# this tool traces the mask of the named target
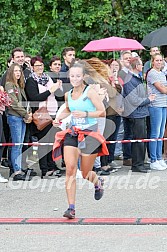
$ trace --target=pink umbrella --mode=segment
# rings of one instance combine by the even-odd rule
[[[110,38],[106,38],[98,40],[94,40],[88,43],[82,50],[83,51],[91,52],[102,51],[113,51],[130,50],[136,50],[145,49],[137,40],[124,38],[118,37],[108,37]]]

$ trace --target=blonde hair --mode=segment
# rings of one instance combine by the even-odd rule
[[[163,58],[162,54],[158,53],[157,53],[151,56],[151,66],[153,66],[153,63],[156,57],[157,56],[161,56],[162,58],[163,60]]]
[[[91,76],[89,77],[92,77],[94,81],[102,86],[104,85],[102,84],[109,84],[110,81],[111,71],[109,67],[109,66],[104,63],[99,59],[95,57],[93,57],[89,59],[84,60],[86,61],[85,69],[87,74]]]

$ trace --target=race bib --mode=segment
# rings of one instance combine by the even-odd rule
[[[87,117],[81,118],[74,118],[72,115],[71,119],[72,125],[77,126],[83,125],[87,125],[88,123],[88,118]]]

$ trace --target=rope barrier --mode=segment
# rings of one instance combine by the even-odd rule
[[[142,142],[146,142],[161,141],[167,141],[167,138],[155,138],[151,139],[143,139],[127,140],[122,140],[110,141],[106,141],[106,144],[118,143],[122,143],[124,144],[129,143]],[[52,143],[40,143],[37,142],[33,143],[0,143],[0,146],[17,146],[21,145],[30,146],[48,146],[48,145],[52,146],[54,144]]]

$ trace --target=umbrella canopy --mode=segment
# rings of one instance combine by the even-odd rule
[[[167,27],[162,27],[158,29],[154,31],[153,31],[145,36],[143,39],[141,43],[143,45],[151,48],[152,47],[158,46],[167,45]]]
[[[91,52],[104,51],[108,51],[106,52],[113,51],[130,50],[136,50],[145,49],[137,40],[124,38],[118,37],[108,37],[110,38],[105,38],[103,39],[90,41],[82,50],[83,51]]]

